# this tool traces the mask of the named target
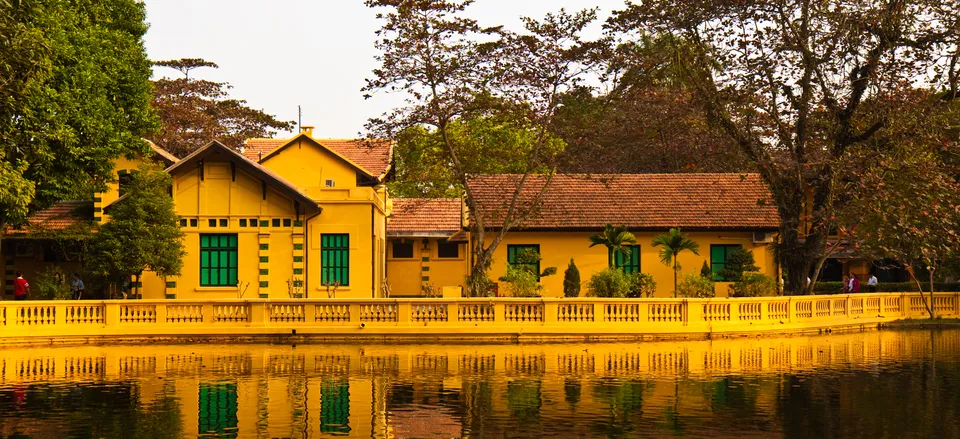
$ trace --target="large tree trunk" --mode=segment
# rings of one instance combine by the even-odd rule
[[[677,254],[674,254],[673,263],[674,285],[674,298],[678,297],[677,287],[678,283],[677,257]]]

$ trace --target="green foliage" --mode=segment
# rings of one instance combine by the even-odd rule
[[[777,282],[772,278],[760,273],[742,273],[741,278],[729,286],[731,297],[763,297],[776,296],[778,291]]]
[[[740,280],[745,272],[752,272],[760,269],[756,264],[753,252],[742,247],[736,247],[726,254],[725,268],[717,273],[720,279],[733,282]]]
[[[703,277],[712,279],[713,278],[713,274],[711,268],[705,259],[700,270],[700,275]]]
[[[574,262],[572,257],[569,264],[564,274],[564,280],[563,285],[565,297],[578,297],[581,289],[580,273]]]
[[[877,292],[918,292],[917,282],[880,282],[877,286]],[[813,290],[815,294],[840,294],[842,291],[842,282],[817,282]],[[960,291],[960,282],[934,282],[934,292],[953,292]],[[870,292],[865,282],[861,284],[861,292],[865,293]]]
[[[556,267],[547,267],[540,273],[535,272],[535,267],[542,259],[539,253],[533,249],[527,248],[517,253],[515,260],[515,264],[507,264],[506,274],[498,280],[510,284],[512,288],[512,295],[516,297],[535,297],[540,295],[543,287],[539,283],[539,278],[554,275],[558,272]]]
[[[683,277],[682,281],[678,284],[676,293],[679,297],[696,298],[711,298],[715,297],[715,283],[710,279],[705,278],[697,274],[688,274]]]
[[[609,267],[592,275],[588,283],[588,291],[591,296],[606,298],[624,298],[631,292],[631,286],[630,277],[621,270],[615,268]]]
[[[610,224],[606,224],[601,232],[589,237],[591,243],[590,248],[598,245],[602,245],[608,248],[608,266],[614,266],[614,253],[620,253],[628,258],[632,254],[629,245],[635,245],[637,242],[635,237],[632,233],[628,231],[625,225],[614,227]]]
[[[490,297],[494,295],[495,283],[484,272],[478,275],[474,275],[466,276],[465,279],[468,291],[471,297]]]
[[[671,228],[668,233],[655,236],[652,243],[654,247],[662,247],[659,252],[659,256],[662,263],[668,266],[672,266],[674,273],[674,291],[676,296],[678,287],[677,282],[678,273],[683,269],[679,264],[677,258],[680,253],[686,251],[690,251],[696,255],[699,255],[699,244],[692,240],[686,235],[681,232],[680,228]]]
[[[539,296],[542,290],[542,286],[538,282],[537,275],[524,267],[509,265],[508,263],[505,275],[499,278],[500,281],[510,284],[512,297],[535,297]]]
[[[31,299],[50,300],[67,300],[72,298],[70,287],[70,274],[65,273],[60,267],[52,266],[48,266],[41,272],[37,274],[32,282],[33,287],[32,290]],[[55,277],[58,272],[61,276],[59,280]]]
[[[181,59],[166,61],[158,61],[153,65],[172,68],[182,73],[185,77],[173,79],[164,77],[154,81],[154,96],[153,105],[161,119],[162,128],[150,138],[172,153],[182,158],[214,138],[228,146],[237,147],[247,138],[258,137],[271,137],[278,131],[287,131],[293,129],[293,122],[280,121],[265,112],[248,107],[246,101],[229,98],[227,91],[231,87],[228,83],[208,81],[189,77],[190,71],[199,68],[218,68],[217,64],[201,59]]]
[[[628,275],[627,274],[630,286],[627,297],[634,298],[646,298],[653,297],[656,291],[657,283],[650,274],[636,272]]]
[[[142,164],[138,173],[134,173],[125,197],[117,201],[109,210],[110,220],[102,225],[90,244],[90,255],[87,259],[89,270],[95,275],[111,278],[138,276],[147,268],[162,277],[179,275],[182,267],[182,259],[185,253],[182,241],[183,233],[179,226],[172,198],[168,192],[173,180],[168,174],[154,164]]]
[[[132,0],[76,1],[53,0],[40,2],[18,2],[0,7],[0,84],[0,182],[0,222],[22,222],[26,216],[25,205],[34,211],[63,199],[81,199],[89,197],[91,192],[106,189],[106,183],[112,179],[113,158],[146,152],[146,145],[140,138],[157,126],[157,120],[150,106],[151,88],[149,79],[152,73],[142,39],[147,29],[144,3]]]

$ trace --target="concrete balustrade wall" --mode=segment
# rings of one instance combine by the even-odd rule
[[[783,333],[811,330],[875,327],[881,323],[910,318],[928,318],[923,297],[916,293],[880,293],[871,294],[720,299],[636,299],[554,298],[532,299],[505,298],[473,299],[285,299],[216,300],[40,301],[0,302],[0,343],[79,341],[101,338],[176,337],[221,337],[302,336],[333,339],[351,337],[402,338],[519,338],[572,339],[653,337],[705,337],[711,334],[730,334],[764,332]],[[960,317],[960,293],[939,293],[932,300],[938,317]]]

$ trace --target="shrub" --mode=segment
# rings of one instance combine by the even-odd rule
[[[725,268],[717,273],[721,279],[732,282],[739,281],[745,272],[752,272],[760,270],[756,265],[754,256],[752,251],[744,249],[743,247],[736,247],[729,252],[726,256],[725,263]]]
[[[705,260],[702,265],[700,272],[700,275],[703,277],[712,279],[713,275],[712,270],[706,260]]]
[[[711,298],[715,296],[714,282],[710,279],[705,278],[697,274],[686,274],[679,283],[677,289],[677,294],[680,297],[695,298]]]
[[[580,273],[574,262],[572,257],[569,264],[564,274],[564,280],[563,285],[565,297],[578,297],[581,289],[580,280]]]
[[[760,273],[743,273],[740,279],[729,287],[731,297],[752,297],[775,296],[777,293],[777,282],[772,278]]]
[[[32,291],[32,299],[49,300],[68,300],[72,298],[69,275],[65,274],[62,270],[57,267],[47,267],[45,270],[37,274]],[[62,275],[59,281],[56,278],[57,271]]]
[[[628,275],[629,279],[630,289],[627,296],[633,298],[652,297],[655,293],[657,284],[651,275],[643,273],[635,273]]]
[[[512,297],[534,297],[538,296],[543,287],[538,282],[537,275],[533,272],[521,266],[512,266],[508,264],[506,274],[498,279],[501,281],[510,284]]]
[[[591,296],[607,298],[625,298],[630,291],[631,287],[630,279],[622,270],[615,268],[607,268],[593,275],[588,283],[588,289]]]

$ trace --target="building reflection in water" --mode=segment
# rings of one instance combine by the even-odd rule
[[[883,331],[830,336],[675,342],[577,344],[450,345],[150,345],[144,346],[11,348],[0,351],[0,435],[28,437],[409,437],[428,438],[505,436],[513,437],[568,436],[593,437],[750,434],[768,436],[960,436],[960,331],[926,332]],[[934,419],[917,407],[935,407]]]

